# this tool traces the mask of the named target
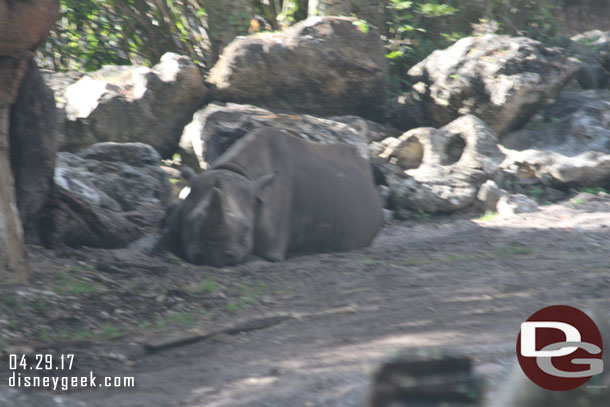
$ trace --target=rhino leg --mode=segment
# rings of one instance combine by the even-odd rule
[[[290,241],[290,237],[289,222],[286,221],[289,215],[289,211],[287,205],[280,205],[273,207],[269,204],[263,199],[259,199],[258,204],[256,220],[256,228],[254,254],[270,261],[283,261],[286,257]]]
[[[259,256],[269,261],[277,262],[285,260],[286,256],[289,239],[289,234],[287,230],[285,231],[280,230],[272,231],[268,230],[258,230],[255,237],[255,247],[254,254]]]

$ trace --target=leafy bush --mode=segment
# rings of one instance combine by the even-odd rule
[[[150,65],[156,63],[163,54],[170,51],[191,56],[196,61],[204,61],[206,52],[204,39],[205,13],[200,1],[157,0],[153,1],[139,0],[61,0],[60,16],[49,38],[41,49],[43,66],[56,70],[94,70],[106,64],[141,64]]]
[[[190,56],[196,62],[213,62],[219,44],[212,41],[211,50],[209,38],[220,38],[223,44],[235,35],[248,34],[248,21],[258,13],[265,18],[274,30],[307,18],[307,0],[260,0],[256,1],[238,0],[61,0],[61,13],[56,27],[42,49],[43,65],[54,70],[95,70],[106,64],[136,64],[153,65],[166,52],[170,51]],[[557,27],[553,12],[556,4],[563,0],[475,0],[467,2],[455,0],[385,0],[385,27],[378,27],[385,38],[390,71],[388,79],[390,93],[397,94],[410,86],[405,80],[408,69],[436,49],[445,48],[455,41],[476,31],[496,31],[513,35],[523,35],[549,42],[555,36]],[[361,19],[358,26],[364,29],[369,26]],[[211,28],[207,17],[214,20]],[[249,5],[247,10],[238,5]]]
[[[440,1],[410,0],[388,0],[387,5],[387,22],[386,29],[389,66],[390,66],[389,83],[390,93],[399,93],[410,86],[404,79],[409,68],[437,49],[443,49],[459,39],[474,33],[493,32],[512,35],[522,35],[549,43],[556,37],[557,25],[553,12],[559,0],[477,0],[466,2],[452,0]]]

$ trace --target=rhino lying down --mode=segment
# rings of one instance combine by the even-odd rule
[[[210,169],[191,179],[191,193],[169,211],[165,221],[160,246],[193,263],[217,266],[234,265],[244,262],[253,254],[272,261],[279,261],[291,256],[311,253],[345,251],[367,246],[372,240],[382,224],[382,208],[368,163],[357,154],[355,147],[345,144],[328,145],[311,143],[271,128],[260,128],[243,137],[218,159]]]

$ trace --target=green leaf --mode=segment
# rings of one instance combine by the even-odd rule
[[[368,33],[370,29],[368,23],[364,20],[358,20],[353,22],[353,23],[358,29],[358,30],[366,34],[367,33]]]
[[[396,10],[405,10],[411,8],[413,5],[413,1],[392,0],[390,6],[392,8]]]
[[[387,54],[386,53],[386,58],[390,60],[394,60],[400,58],[401,58],[405,55],[404,54],[402,51],[393,51]]]

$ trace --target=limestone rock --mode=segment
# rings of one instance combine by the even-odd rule
[[[183,128],[192,118],[192,114],[204,104],[208,93],[202,74],[189,58],[167,52],[161,59],[160,63],[151,68],[130,66],[109,66],[83,77],[78,81],[68,87],[65,93],[66,102],[65,109],[66,118],[64,125],[65,138],[60,147],[60,151],[75,151],[96,143],[108,141],[121,142],[140,142],[151,145],[164,157],[169,157],[176,151]]]
[[[429,128],[413,129],[398,138],[389,138],[379,143],[371,143],[370,148],[374,163],[392,192],[391,205],[400,217],[406,216],[404,211],[414,211],[423,210],[429,213],[451,212],[465,208],[475,202],[478,190],[482,184],[493,176],[504,156],[498,148],[496,135],[484,122],[473,116],[464,116],[439,129]]]
[[[555,97],[563,87],[576,73],[581,64],[568,58],[562,51],[545,47],[540,42],[524,37],[512,37],[487,34],[482,36],[463,38],[447,49],[436,51],[408,71],[408,79],[414,84],[412,99],[419,101],[421,112],[418,116],[428,121],[419,125],[442,126],[462,115],[471,114],[481,118],[499,135],[522,126],[539,110]]]
[[[343,17],[312,17],[293,26],[281,33],[259,34],[247,37],[239,37],[226,47],[220,59],[211,70],[208,82],[215,87],[217,100],[262,106],[296,112],[326,116],[337,115],[355,115],[375,120],[382,120],[385,95],[386,62],[384,48],[377,30],[371,26],[364,27],[357,19]]]

